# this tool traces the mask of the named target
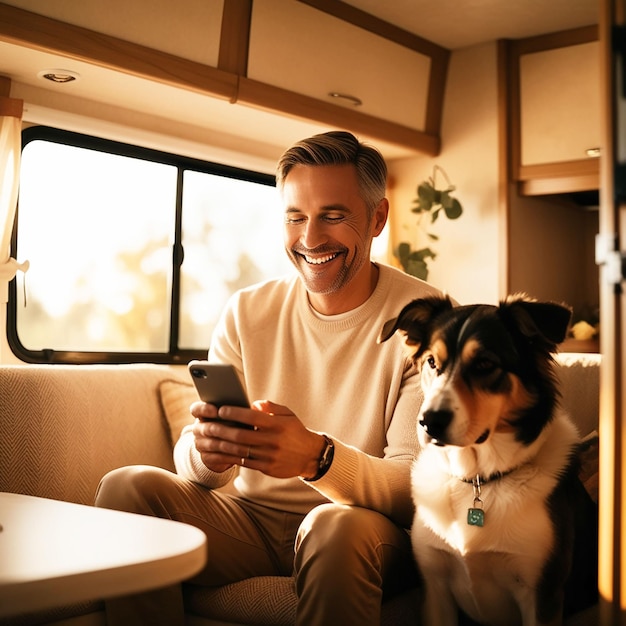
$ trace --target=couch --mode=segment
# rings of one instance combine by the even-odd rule
[[[127,365],[25,365],[0,365],[0,490],[88,504],[92,504],[96,488],[102,475],[117,467],[132,464],[149,464],[173,470],[172,447],[183,426],[190,421],[188,407],[196,397],[184,366],[135,364]],[[292,625],[295,613],[295,594],[292,577],[260,577],[214,589],[186,587],[187,623],[191,625],[257,624]],[[576,421],[583,436],[597,430],[600,357],[596,354],[563,354],[557,355],[557,372],[562,384],[562,403]],[[18,616],[10,624],[42,624],[46,623],[84,625],[105,623],[102,600],[42,613]],[[420,591],[414,590],[384,602],[382,623],[396,626],[419,623],[416,611]],[[597,456],[591,456],[584,477],[589,490],[597,499]],[[594,611],[569,619],[568,625],[597,624]]]

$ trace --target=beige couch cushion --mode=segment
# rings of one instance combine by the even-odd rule
[[[192,383],[187,383],[175,380],[166,379],[160,382],[159,387],[160,399],[170,432],[170,438],[173,446],[176,443],[184,426],[193,422],[194,418],[191,416],[189,408],[192,403],[198,400],[197,393]]]
[[[163,413],[158,392],[159,380],[179,377],[173,367],[153,365],[18,365],[0,367],[0,490],[91,504],[99,481],[106,471],[129,464],[150,464],[173,470],[172,450],[168,426]]]
[[[562,353],[556,355],[555,359],[557,364],[556,373],[560,384],[561,398],[561,405],[577,426],[582,437],[586,437],[590,433],[598,429],[599,407],[599,383],[601,355],[593,353]]]

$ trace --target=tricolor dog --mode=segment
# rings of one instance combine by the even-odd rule
[[[436,297],[416,300],[407,305],[396,319],[386,323],[379,340],[386,341],[398,330],[403,332],[412,357],[420,369],[424,397],[417,424],[421,450],[412,469],[412,488],[416,512],[411,532],[414,554],[424,582],[423,626],[452,626],[461,618],[492,626],[561,624],[564,614],[594,602],[597,592],[597,532],[596,509],[577,477],[578,431],[557,403],[559,398],[551,355],[566,335],[571,310],[558,304],[534,301],[520,295],[509,298],[498,306],[474,305],[453,307],[449,299]]]

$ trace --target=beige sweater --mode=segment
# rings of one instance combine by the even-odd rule
[[[274,508],[302,513],[327,500],[377,510],[404,526],[411,524],[413,509],[410,493],[410,467],[417,450],[416,419],[421,399],[417,372],[408,359],[400,335],[380,345],[377,338],[385,321],[396,316],[404,305],[414,298],[439,293],[436,289],[391,267],[381,265],[377,287],[367,302],[357,309],[337,316],[321,317],[310,307],[305,289],[296,275],[270,281],[238,292],[231,299],[214,334],[209,357],[211,361],[232,363],[242,375],[250,401],[265,399],[289,407],[310,430],[328,434],[335,442],[334,460],[328,473],[318,481],[306,482],[298,478],[276,479],[242,467],[234,485],[244,497]],[[178,474],[211,487],[218,487],[228,481],[237,468],[220,474],[213,473],[203,465],[194,447],[190,427],[186,427],[175,449],[174,458]]]

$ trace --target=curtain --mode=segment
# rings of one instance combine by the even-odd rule
[[[28,261],[21,263],[10,257],[10,241],[17,203],[19,180],[21,148],[21,121],[24,101],[7,97],[0,96],[0,303],[8,301],[8,284],[15,276],[18,270],[25,272],[29,267]]]

